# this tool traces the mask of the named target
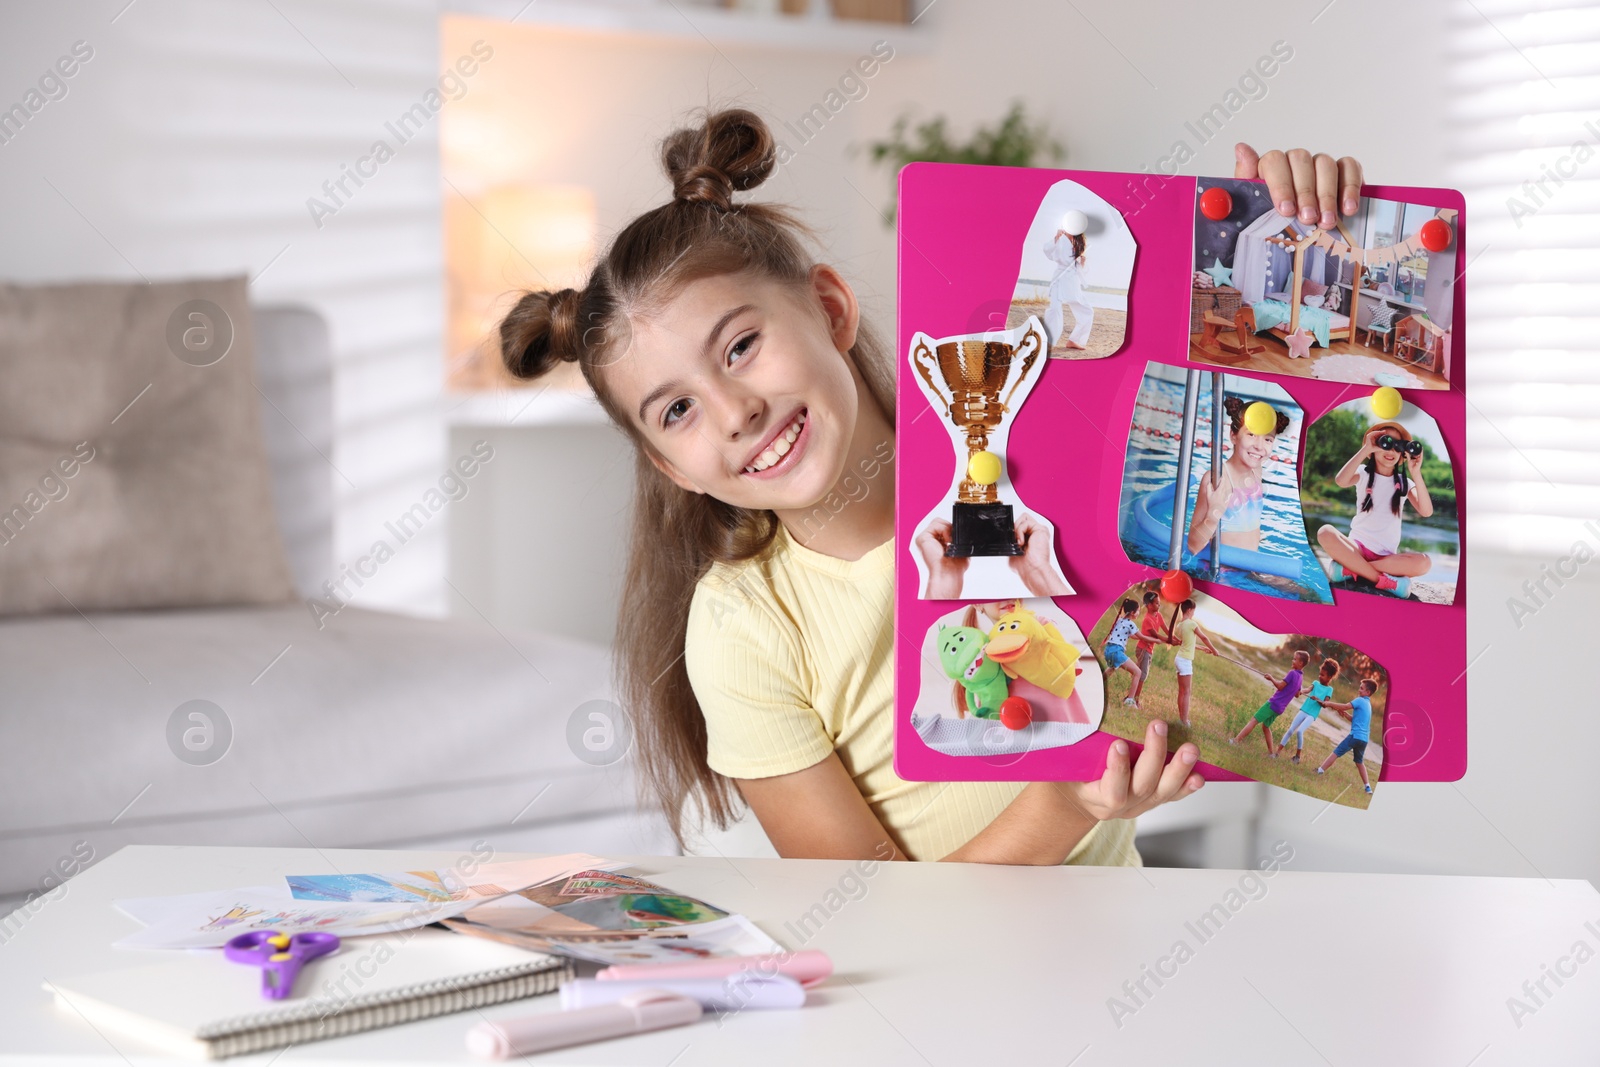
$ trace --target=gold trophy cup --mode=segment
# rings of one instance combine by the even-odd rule
[[[966,438],[967,454],[965,472],[953,505],[951,538],[944,551],[947,557],[1012,556],[1023,553],[1016,539],[1012,506],[999,500],[996,485],[999,479],[998,457],[988,452],[989,435],[999,427],[1010,409],[1009,404],[1049,342],[1039,321],[1030,317],[1020,336],[1008,341],[963,339],[931,344],[919,335],[912,352],[913,363],[932,392],[944,402],[945,415]]]

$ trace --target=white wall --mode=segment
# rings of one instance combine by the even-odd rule
[[[517,22],[462,16],[452,17],[445,27],[445,51],[481,36],[497,50],[495,60],[485,65],[470,93],[444,116],[448,194],[472,197],[500,184],[520,183],[588,186],[595,194],[601,245],[636,215],[668,201],[671,189],[658,161],[660,139],[673,128],[692,121],[694,109],[744,105],[767,117],[779,142],[794,154],[755,195],[795,206],[820,232],[819,257],[835,262],[863,283],[885,333],[893,310],[893,251],[888,228],[867,219],[888,202],[891,174],[870,169],[848,152],[886,122],[873,109],[879,96],[918,75],[915,57],[895,54],[865,81],[865,96],[845,106],[805,142],[790,127],[818,103],[871,47],[873,34],[862,30],[859,46],[810,49],[707,40],[695,34],[606,33],[540,24],[537,6]],[[477,4],[515,14],[521,3]],[[887,250],[889,271],[862,271],[862,264],[882,265]]]
[[[444,446],[439,416],[441,314],[437,126],[429,124],[319,229],[305,202],[385,135],[384,124],[415,103],[438,77],[437,10],[432,0],[273,0],[107,0],[94,3],[9,5],[0,20],[0,98],[7,106],[76,41],[86,41],[95,53],[70,80],[66,97],[46,104],[0,152],[0,277],[14,281],[251,274],[256,302],[306,301],[329,318],[336,348],[335,420],[336,561],[352,561],[382,535],[383,522],[408,509],[443,472]],[[436,520],[355,596],[357,604],[442,612],[445,522]]]
[[[629,534],[634,473],[633,444],[609,424],[588,422],[533,427],[459,426],[451,428],[451,456],[466,455],[480,440],[493,448],[493,461],[484,465],[469,493],[452,507],[449,560],[452,615],[469,620],[483,619],[500,628],[554,631],[607,646],[613,641],[623,590],[623,566]],[[583,472],[573,479],[551,480],[550,471]]]

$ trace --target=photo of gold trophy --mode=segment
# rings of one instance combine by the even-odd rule
[[[961,338],[935,342],[921,333],[915,337],[911,360],[930,390],[944,404],[944,413],[957,432],[951,437],[959,457],[960,437],[964,434],[967,453],[965,471],[952,506],[950,538],[944,553],[951,557],[1022,555],[1015,531],[1012,505],[1001,501],[996,487],[1005,469],[1002,457],[989,449],[990,439],[1011,411],[1010,403],[1049,344],[1040,320],[1031,316],[1023,326],[993,340],[988,337]]]

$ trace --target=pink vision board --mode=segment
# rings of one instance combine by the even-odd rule
[[[1110,605],[1134,583],[1160,577],[1163,569],[1130,562],[1119,537],[1118,522],[1130,421],[1148,362],[1248,376],[1281,386],[1305,413],[1298,434],[1337,405],[1370,396],[1374,387],[1189,362],[1190,296],[1195,264],[1197,181],[1195,177],[918,163],[903,168],[899,177],[895,631],[895,770],[906,781],[1092,780],[1103,772],[1112,735],[1100,729],[1074,743],[997,757],[947,755],[926,745],[910,722],[923,677],[923,646],[928,630],[951,611],[982,600],[920,600],[923,576],[910,543],[924,517],[949,493],[956,460],[946,419],[930,406],[908,358],[917,334],[939,339],[1005,329],[1025,241],[1048,190],[1062,180],[1075,181],[1120,212],[1136,243],[1123,345],[1107,359],[1045,359],[1025,400],[1009,418],[1006,475],[1027,510],[1053,523],[1055,559],[1074,593],[1050,599],[1087,636]],[[1459,576],[1453,604],[1417,604],[1335,589],[1332,604],[1280,599],[1198,580],[1193,585],[1264,631],[1318,635],[1371,653],[1389,673],[1383,740],[1388,751],[1379,776],[1382,781],[1455,781],[1464,775],[1467,757],[1464,277],[1454,287],[1447,388],[1402,389],[1404,400],[1435,419],[1454,467],[1459,532]],[[1436,188],[1364,186],[1362,196],[1455,210],[1454,248],[1465,247],[1464,204],[1458,191]],[[1210,780],[1246,780],[1204,761],[1196,768]]]

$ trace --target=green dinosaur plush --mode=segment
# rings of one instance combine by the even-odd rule
[[[938,633],[940,662],[947,676],[959,682],[964,688],[969,712],[974,716],[987,719],[998,719],[1001,706],[1008,696],[1007,676],[999,664],[983,652],[988,639],[982,630],[970,627],[949,627],[941,625]]]

